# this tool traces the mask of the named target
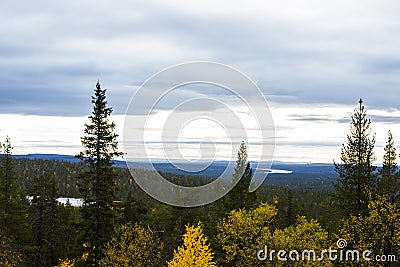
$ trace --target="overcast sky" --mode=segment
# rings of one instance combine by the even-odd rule
[[[123,116],[133,95],[139,86],[152,75],[169,66],[189,61],[210,61],[223,63],[238,69],[249,77],[258,85],[269,102],[275,123],[277,147],[276,156],[277,160],[330,162],[340,156],[340,148],[348,131],[350,116],[360,97],[364,99],[373,123],[373,132],[377,132],[377,154],[379,158],[386,138],[386,130],[391,129],[400,143],[400,116],[398,91],[400,86],[400,2],[396,0],[360,1],[239,1],[6,1],[0,2],[0,138],[10,135],[14,145],[14,153],[56,153],[77,154],[80,149],[79,138],[82,134],[85,118],[91,111],[90,97],[98,78],[107,92],[109,103],[114,109],[115,119],[119,124],[117,130],[122,135]],[[207,97],[207,92],[199,93]]]

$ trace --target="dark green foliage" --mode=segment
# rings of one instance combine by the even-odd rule
[[[58,196],[57,189],[54,177],[47,173],[34,179],[31,190],[32,194],[32,199],[30,209],[30,215],[32,234],[32,242],[31,255],[28,259],[32,266],[54,266],[58,263],[60,258],[69,257],[76,257],[81,253],[77,251],[77,230],[80,219],[77,207],[73,207],[69,204],[63,205],[57,201]]]
[[[296,209],[294,201],[293,191],[290,188],[288,191],[288,197],[287,195],[288,200],[287,215],[287,226],[294,225],[296,221]]]
[[[283,228],[295,224],[298,215],[305,216],[308,218],[320,218],[323,211],[322,208],[327,201],[328,191],[322,190],[293,188],[281,186],[269,186],[264,185],[258,189],[258,202],[274,203],[278,210],[276,221],[277,227]]]
[[[58,256],[62,255],[57,254],[58,242],[57,229],[58,227],[57,222],[58,200],[57,202],[58,192],[54,176],[50,176],[49,172],[34,179],[31,192],[32,192],[31,210],[32,212],[31,218],[32,240],[34,248],[34,254],[32,258],[32,266],[54,266],[58,261]]]
[[[32,195],[31,190],[33,181],[36,177],[45,174],[46,172],[54,176],[60,197],[71,197],[78,198],[82,196],[78,191],[76,183],[78,175],[88,169],[83,163],[77,163],[65,161],[21,158],[13,158],[13,164],[17,179],[17,181],[27,190],[28,195]],[[122,200],[126,199],[129,193],[135,197],[140,190],[138,186],[134,181],[128,169],[115,167],[114,170],[116,175],[119,179],[119,188],[117,192],[117,198]],[[185,186],[197,186],[207,184],[213,180],[209,177],[177,174],[166,172],[160,172],[163,177],[171,182]],[[156,171],[141,169],[133,169],[132,172],[135,177],[152,177],[156,175]],[[144,198],[146,194],[140,196],[140,198]]]
[[[400,176],[397,165],[396,160],[397,157],[396,150],[393,139],[392,133],[389,130],[388,135],[388,139],[384,148],[385,152],[383,160],[383,167],[379,170],[380,178],[378,182],[378,193],[382,195],[387,197],[394,198],[398,193],[400,189]]]
[[[74,163],[66,161],[49,160],[39,159],[13,158],[14,168],[18,182],[22,184],[27,190],[29,195],[32,193],[29,191],[32,187],[33,180],[39,176],[43,175],[47,173],[53,176],[56,180],[58,190],[60,196],[67,197],[78,197],[78,191],[76,185],[76,179],[77,175],[81,172],[84,167],[83,163]]]
[[[240,146],[238,151],[238,155],[234,172],[232,179],[232,182],[237,184],[224,198],[225,202],[225,211],[229,212],[229,211],[238,209],[249,208],[257,206],[255,193],[248,192],[252,177],[252,171],[251,166],[249,162],[247,162],[247,146],[242,142]]]
[[[350,129],[350,133],[347,137],[347,144],[342,146],[341,159],[341,163],[335,163],[335,168],[339,175],[338,181],[334,184],[335,190],[335,207],[339,208],[344,215],[353,214],[365,214],[368,210],[369,194],[375,191],[376,187],[376,175],[375,173],[376,167],[372,165],[375,159],[373,150],[375,143],[375,136],[370,137],[370,120],[366,118],[366,111],[363,105],[363,101],[360,99],[359,104],[359,108],[355,109]]]
[[[58,257],[57,259],[68,257],[71,258],[75,257],[79,255],[81,246],[78,242],[78,235],[79,223],[81,219],[79,209],[78,207],[74,207],[67,203],[66,205],[59,204],[57,207],[57,214],[56,223],[57,227],[56,231],[57,241],[57,250],[55,253]]]
[[[126,199],[122,204],[122,223],[129,223],[133,224],[138,223],[144,219],[148,212],[148,208],[142,199],[139,198],[132,195],[131,191],[130,190]]]
[[[12,149],[11,143],[9,137],[7,137],[3,146],[3,155],[1,159],[0,172],[0,231],[4,234],[16,240],[20,245],[25,247],[29,237],[28,218],[28,202],[25,191],[17,181],[13,168]]]
[[[83,150],[77,157],[83,161],[88,168],[78,176],[78,185],[79,191],[82,195],[84,203],[81,209],[82,216],[81,231],[81,243],[85,245],[85,249],[89,254],[88,264],[96,265],[102,256],[101,250],[112,234],[115,226],[115,221],[118,215],[116,202],[117,198],[118,182],[113,167],[112,158],[122,156],[117,147],[118,144],[116,140],[118,135],[114,133],[115,124],[109,120],[112,110],[107,104],[105,90],[100,87],[99,81],[96,85],[95,93],[92,97],[93,109],[92,115],[89,116],[90,122],[85,125],[84,135],[81,139]]]

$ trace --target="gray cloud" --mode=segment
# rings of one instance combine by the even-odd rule
[[[291,114],[290,117],[291,120],[297,121],[316,122],[332,122],[343,123],[347,123],[351,122],[351,119],[349,115],[349,117],[341,116],[334,116],[334,117],[326,115],[312,114]]]
[[[108,98],[116,113],[124,113],[130,99],[138,86],[155,72],[174,64],[194,60],[209,60],[228,64],[244,72],[260,86],[268,100],[280,103],[317,103],[356,104],[358,97],[364,98],[369,108],[398,108],[398,100],[395,96],[399,86],[400,20],[397,11],[400,5],[397,1],[353,1],[334,1],[326,4],[316,1],[300,1],[289,5],[283,2],[266,4],[262,7],[245,3],[221,5],[212,1],[199,4],[157,1],[151,3],[124,1],[113,2],[109,1],[59,2],[43,1],[1,1],[0,8],[2,22],[0,26],[0,71],[1,113],[13,113],[57,115],[87,115],[90,111],[90,96],[98,78],[108,90]],[[310,116],[307,120],[319,118]]]
[[[393,74],[399,74],[400,72],[400,58],[398,58],[398,55],[394,55],[391,57],[386,58],[384,57],[380,58],[372,59],[364,63],[364,69],[366,73],[373,74],[388,74],[386,73]]]
[[[334,116],[315,114],[292,114],[289,116],[290,120],[296,121],[313,122],[329,122],[346,123],[351,123],[351,118],[352,114],[347,114],[347,116]],[[395,124],[399,124],[400,122],[400,116],[390,115],[372,115],[368,114],[368,119],[370,119],[372,123],[376,123],[374,122],[380,123]],[[392,109],[391,112],[398,111],[399,110]]]
[[[295,146],[300,148],[303,147],[340,147],[341,143],[337,141],[303,141],[305,140],[297,141],[292,141],[288,140],[286,141],[282,140],[277,142],[277,145],[282,146]]]
[[[390,116],[374,115],[370,115],[368,116],[373,124],[373,122],[376,122],[391,124],[399,124],[400,122],[400,116]]]

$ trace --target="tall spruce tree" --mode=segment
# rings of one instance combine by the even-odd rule
[[[386,145],[384,149],[385,153],[383,159],[383,167],[379,170],[380,178],[378,184],[378,192],[380,195],[387,196],[393,199],[397,195],[400,189],[400,177],[396,160],[397,157],[396,150],[391,131],[388,131],[388,139]]]
[[[12,148],[10,139],[8,135],[2,147],[3,149],[3,154],[1,158],[0,173],[0,232],[16,240],[21,246],[25,246],[27,243],[29,235],[28,216],[28,206],[27,195],[25,191],[17,180],[14,172],[12,154]]]
[[[89,116],[90,122],[85,125],[84,136],[80,139],[84,148],[77,157],[83,161],[87,167],[86,171],[81,173],[78,178],[78,188],[83,197],[83,206],[81,209],[82,220],[81,227],[81,236],[80,240],[84,248],[85,252],[89,252],[87,264],[97,266],[102,256],[101,250],[113,233],[115,221],[117,215],[116,196],[118,185],[117,176],[114,172],[112,158],[122,156],[122,153],[118,151],[117,134],[114,133],[115,126],[115,122],[110,122],[109,118],[113,109],[107,106],[106,95],[106,90],[101,88],[100,83],[97,82],[95,91],[92,97],[93,111],[91,116]]]
[[[375,135],[371,136],[371,122],[367,117],[366,111],[361,98],[359,104],[359,108],[354,111],[350,128],[350,134],[347,135],[347,144],[343,145],[341,153],[341,163],[335,163],[335,168],[340,177],[334,185],[335,191],[335,204],[345,216],[351,214],[364,214],[368,212],[369,194],[375,191],[376,187],[376,167],[372,165],[375,159],[374,153]]]

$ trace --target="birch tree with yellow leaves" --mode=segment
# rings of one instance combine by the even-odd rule
[[[360,266],[397,266],[396,263],[391,263],[394,265],[388,265],[395,259],[400,259],[400,207],[395,203],[391,202],[387,196],[377,196],[377,199],[371,202],[368,207],[369,209],[369,216],[364,216],[360,215],[356,216],[352,216],[344,222],[343,228],[340,232],[341,238],[344,238],[348,243],[347,248],[362,251],[368,250],[372,252],[371,259],[378,255],[386,258],[385,262],[362,261]]]
[[[265,266],[262,262],[257,259],[257,252],[266,245],[269,245],[272,236],[271,234],[273,230],[272,224],[273,220],[277,213],[277,210],[274,206],[264,203],[255,209],[249,210],[242,209],[231,211],[228,217],[222,220],[217,227],[218,233],[215,241],[219,243],[224,253],[223,258],[224,263],[230,266]]]
[[[203,233],[201,223],[196,226],[186,226],[186,232],[183,236],[183,245],[179,247],[174,252],[174,256],[172,260],[168,263],[168,267],[185,267],[189,266],[194,267],[217,267],[213,259],[213,254],[210,247],[207,243],[207,239]]]

